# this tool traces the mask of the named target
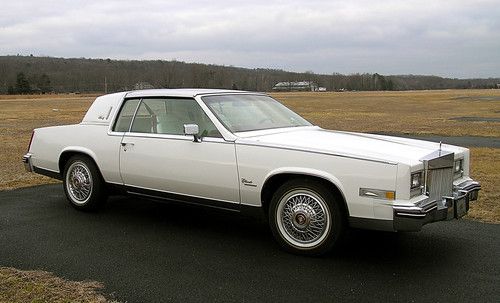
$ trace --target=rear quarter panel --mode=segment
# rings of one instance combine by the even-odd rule
[[[98,124],[94,125],[87,124],[59,126],[36,129],[30,149],[32,156],[33,166],[60,173],[59,160],[62,153],[68,151],[84,153],[93,158],[100,170],[106,182],[121,183],[121,178],[119,172],[119,156],[121,136],[111,136],[107,134],[108,125]]]

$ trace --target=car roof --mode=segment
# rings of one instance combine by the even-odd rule
[[[185,97],[194,97],[200,95],[223,94],[250,94],[248,93],[257,94],[264,94],[262,93],[252,92],[235,90],[215,89],[201,89],[185,88],[180,89],[152,89],[131,91],[126,93],[126,98],[135,97],[153,97],[158,96]]]

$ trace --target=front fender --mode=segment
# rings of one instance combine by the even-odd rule
[[[265,176],[263,184],[264,186],[268,180],[274,176],[282,174],[289,174],[304,175],[321,178],[331,183],[336,186],[343,196],[344,188],[341,183],[336,177],[331,174],[324,171],[319,170],[315,169],[300,167],[281,167],[271,171]]]

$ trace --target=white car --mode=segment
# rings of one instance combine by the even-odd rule
[[[159,89],[116,93],[97,97],[80,124],[35,129],[27,153],[23,159],[27,170],[63,180],[63,186],[68,200],[77,209],[94,210],[104,203],[109,193],[126,193],[143,197],[187,202],[239,212],[263,213],[267,216],[271,230],[280,246],[291,252],[305,254],[321,254],[329,251],[342,236],[347,227],[394,231],[418,231],[426,223],[463,217],[468,211],[469,202],[477,199],[480,185],[469,177],[469,149],[437,143],[387,136],[327,130],[313,125],[266,94],[225,90],[191,89]]]

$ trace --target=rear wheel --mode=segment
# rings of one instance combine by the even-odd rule
[[[315,255],[320,255],[326,253],[331,250],[343,234],[345,226],[342,210],[340,203],[333,193],[321,183],[307,179],[295,179],[282,184],[274,194],[270,203],[269,212],[269,223],[274,236],[281,247],[287,251],[298,254]]]
[[[87,157],[79,155],[75,155],[69,159],[65,166],[63,178],[63,184],[66,196],[72,206],[80,210],[94,210],[100,207],[106,201],[107,196],[103,180],[97,167],[93,161]]]

